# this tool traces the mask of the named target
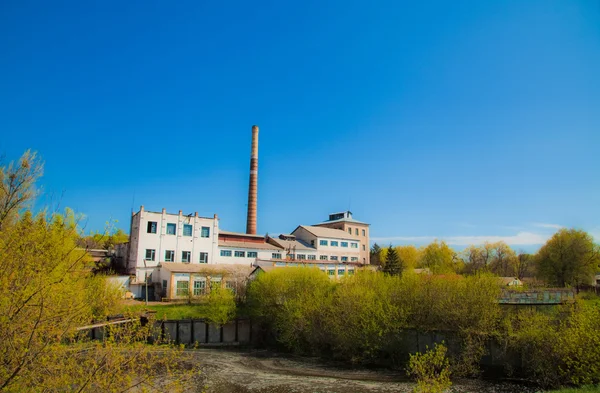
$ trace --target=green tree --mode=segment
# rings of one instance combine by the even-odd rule
[[[460,269],[461,265],[458,256],[455,251],[451,248],[443,241],[440,242],[436,240],[425,247],[421,252],[420,265],[421,267],[430,269],[433,274],[444,274],[456,272]]]
[[[389,248],[388,246],[384,267],[382,271],[392,276],[396,276],[401,275],[403,268],[403,264],[395,248],[390,244]]]
[[[412,269],[416,268],[420,258],[420,250],[413,245],[409,245],[405,246],[397,246],[396,250],[402,262],[404,269]]]
[[[376,243],[374,243],[370,250],[370,264],[380,266],[381,264],[381,247]]]
[[[538,252],[535,257],[537,262],[540,277],[550,284],[562,287],[569,286],[573,286],[588,285],[592,282],[593,276],[599,268],[600,260],[599,246],[593,243],[593,238],[585,231],[573,229],[562,229],[555,233]]]

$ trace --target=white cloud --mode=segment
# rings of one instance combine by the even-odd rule
[[[388,242],[403,242],[426,243],[430,243],[436,239],[444,241],[450,245],[460,245],[481,244],[485,242],[494,242],[503,241],[509,245],[537,245],[544,244],[550,237],[550,235],[528,232],[519,232],[515,235],[507,236],[498,236],[494,235],[488,236],[442,236],[438,237],[432,236],[419,236],[405,237],[401,236],[395,237],[376,237],[371,239],[372,241],[385,243]]]
[[[531,225],[535,227],[558,230],[562,228],[563,228],[563,226],[558,224],[544,223],[532,223]]]

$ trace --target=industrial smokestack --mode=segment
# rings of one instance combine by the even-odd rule
[[[252,138],[250,166],[250,174],[248,196],[247,226],[246,231],[247,234],[256,234],[257,218],[257,204],[258,170],[258,134],[259,130],[258,126],[254,125],[252,127]]]

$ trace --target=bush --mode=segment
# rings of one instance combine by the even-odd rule
[[[419,393],[440,393],[450,388],[452,384],[450,380],[450,367],[448,359],[446,356],[447,348],[442,344],[436,344],[434,349],[428,350],[424,353],[411,354],[407,369],[407,373],[416,379],[417,386],[412,392]]]

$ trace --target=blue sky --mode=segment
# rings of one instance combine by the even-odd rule
[[[403,2],[304,1],[300,2],[110,2],[34,2],[9,0],[0,2],[0,153],[13,160],[30,147],[46,161],[41,204],[68,206],[86,215],[86,230],[101,230],[107,220],[118,220],[117,226],[127,229],[131,209],[161,210],[220,216],[222,229],[245,230],[251,125],[260,125],[258,232],[289,232],[298,225],[320,222],[331,212],[352,209],[355,218],[372,223],[371,237],[381,243],[422,244],[439,237],[457,246],[485,240],[506,240],[516,248],[537,246],[561,226],[583,228],[600,239],[600,5],[599,1]]]

